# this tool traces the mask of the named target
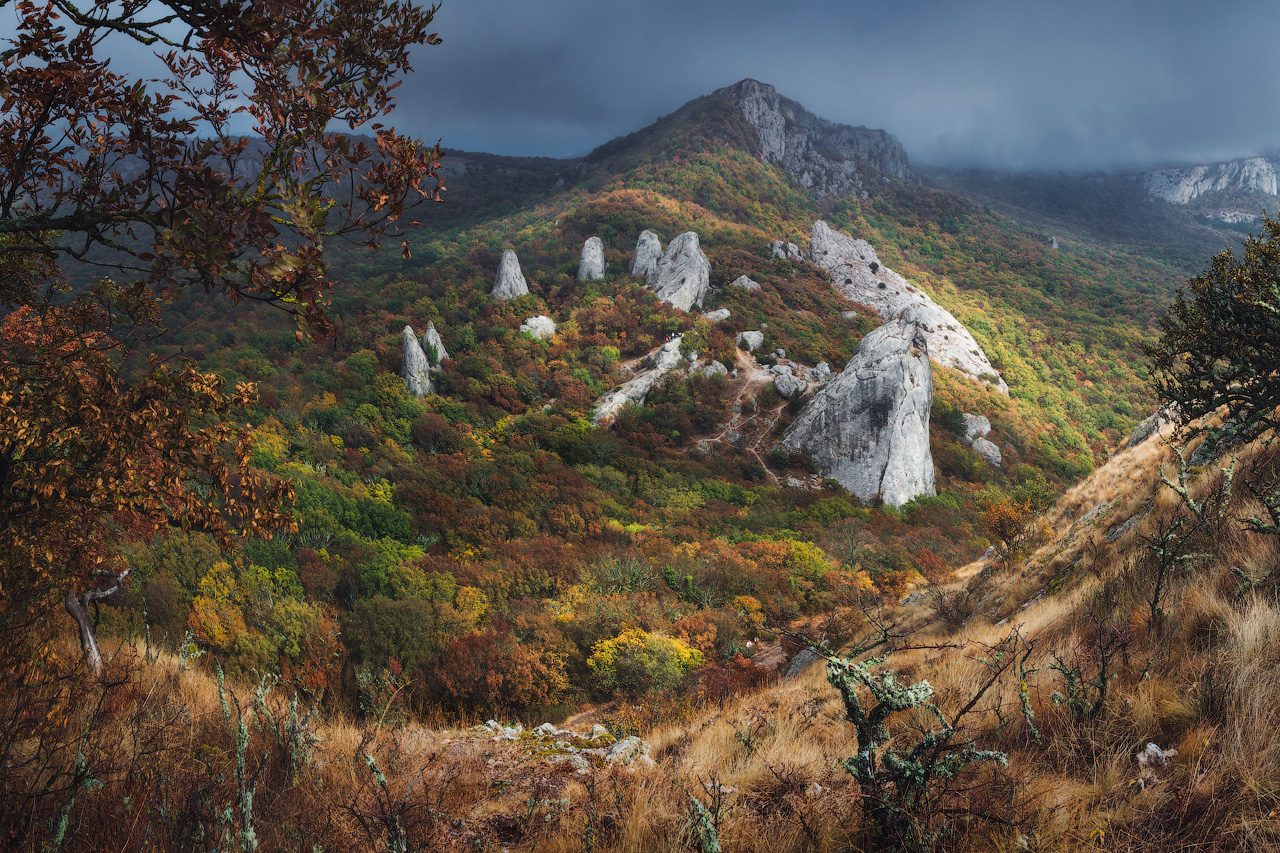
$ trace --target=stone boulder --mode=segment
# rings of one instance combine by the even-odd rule
[[[965,440],[971,442],[978,438],[984,437],[990,433],[992,428],[989,419],[984,416],[967,413],[963,413],[963,417],[966,425]]]
[[[753,351],[762,345],[764,340],[764,334],[760,331],[745,331],[738,334],[736,339],[740,348],[744,348],[748,351]]]
[[[731,316],[731,311],[727,307],[704,313],[703,318],[711,322],[718,322],[727,319]]]
[[[785,399],[789,399],[796,395],[801,394],[807,389],[807,383],[803,380],[788,372],[775,376],[773,384],[775,389],[779,395]]]
[[[518,331],[528,333],[538,339],[546,339],[555,335],[557,330],[556,323],[549,317],[542,314],[529,318],[521,324]]]
[[[630,275],[638,277],[649,277],[656,268],[663,255],[662,245],[657,235],[653,231],[643,230],[639,236],[631,265],[629,271]]]
[[[795,263],[804,259],[796,243],[780,241],[772,242],[771,249],[772,255],[777,258],[789,261]]]
[[[833,287],[851,301],[869,306],[887,322],[913,309],[919,318],[919,325],[928,343],[930,355],[938,363],[955,369],[977,381],[991,384],[1002,393],[1008,394],[1008,388],[977,342],[959,320],[933,301],[927,294],[893,271],[880,263],[873,247],[867,242],[835,231],[821,220],[814,222],[810,255],[812,260],[827,271]]]
[[[732,287],[742,288],[748,290],[753,290],[757,291],[761,290],[761,285],[744,274],[733,281],[730,285]]]
[[[699,246],[699,240],[696,232],[688,231],[677,236],[668,247],[666,252],[648,277],[648,286],[654,290],[659,299],[682,311],[690,311],[694,305],[700,306],[710,286],[710,264]]]
[[[703,375],[708,377],[719,376],[727,376],[729,372],[727,367],[721,362],[717,360],[713,360],[708,364],[702,367],[699,372]]]
[[[784,434],[782,447],[813,459],[823,477],[834,479],[865,503],[878,499],[897,508],[918,496],[935,494],[934,468],[929,446],[929,416],[932,399],[932,376],[927,342],[919,312],[908,312],[865,336],[843,372],[819,390]]]
[[[418,338],[411,326],[405,326],[402,333],[402,356],[401,375],[409,392],[417,397],[421,397],[436,393],[430,376],[431,366],[428,358]]]
[[[490,294],[492,298],[505,300],[515,298],[529,294],[528,284],[521,270],[516,253],[512,250],[508,249],[503,252],[493,289]]]
[[[997,445],[985,438],[979,437],[972,440],[971,448],[989,464],[993,467],[998,468],[1002,467],[1002,453]]]
[[[824,361],[819,363],[809,371],[809,375],[810,381],[821,383],[825,383],[831,379],[832,375],[829,365]]]
[[[603,251],[603,245],[600,237],[592,236],[585,241],[582,251],[577,276],[578,281],[599,280],[604,278],[606,266]]]

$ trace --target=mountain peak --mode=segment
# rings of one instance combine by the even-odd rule
[[[746,122],[758,131],[761,160],[781,167],[798,183],[808,189],[820,200],[829,196],[858,192],[862,187],[859,163],[887,175],[907,180],[915,180],[906,154],[896,137],[886,131],[835,123],[814,115],[797,102],[779,95],[774,86],[747,78],[717,90],[711,95],[736,107]]]

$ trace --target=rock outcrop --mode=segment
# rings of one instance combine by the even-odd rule
[[[997,468],[1002,467],[1002,452],[998,446],[986,438],[974,438],[970,445],[972,450],[985,460],[991,466]]]
[[[649,392],[664,374],[680,366],[683,361],[680,351],[682,336],[676,336],[661,347],[651,353],[647,360],[651,362],[651,366],[614,390],[603,396],[597,403],[593,419],[597,425],[609,423],[620,414],[625,406],[632,404],[641,406]]]
[[[741,275],[730,284],[731,287],[736,287],[748,290],[753,290],[757,291],[761,289],[760,284],[752,279],[745,275]]]
[[[604,279],[606,267],[603,251],[603,245],[600,237],[592,236],[585,241],[582,251],[576,280],[583,281]]]
[[[961,440],[981,457],[990,465],[997,468],[1002,467],[1002,453],[999,447],[993,442],[985,437],[991,432],[991,423],[985,416],[963,413],[966,429],[965,435]]]
[[[1125,445],[1126,449],[1134,447],[1143,442],[1151,436],[1159,433],[1167,426],[1176,422],[1176,411],[1170,406],[1163,406],[1150,416],[1138,424]]]
[[[807,381],[796,376],[788,368],[783,372],[775,373],[773,384],[776,391],[782,398],[789,399],[804,392],[807,388]]]
[[[700,306],[710,286],[710,263],[700,248],[697,233],[690,231],[678,235],[669,245],[666,252],[648,277],[648,285],[653,289],[660,300],[686,312],[690,311],[694,305]]]
[[[764,340],[764,332],[752,330],[739,333],[736,338],[738,346],[749,351],[753,351],[762,345]]]
[[[431,362],[423,345],[411,326],[405,325],[402,334],[402,356],[401,375],[409,392],[417,397],[421,397],[436,393],[430,374],[439,369],[438,364],[439,358],[448,357],[432,324],[428,324],[428,333],[434,340],[438,357],[435,365]]]
[[[556,323],[549,317],[542,314],[529,318],[521,324],[518,331],[528,333],[538,339],[546,339],[555,335],[557,331]]]
[[[777,258],[793,262],[798,262],[804,259],[797,245],[791,242],[776,241],[771,244],[772,255]]]
[[[1165,169],[1146,173],[1141,176],[1142,187],[1150,194],[1175,204],[1186,205],[1205,193],[1236,190],[1260,193],[1273,196],[1278,194],[1278,180],[1276,170],[1270,161],[1261,157],[1252,157],[1217,164]]]
[[[796,102],[778,95],[774,87],[751,79],[717,90],[712,96],[735,105],[743,117],[757,132],[762,162],[779,166],[799,185],[806,188],[819,200],[832,196],[852,193],[862,189],[860,163],[881,173],[906,180],[915,180],[907,156],[898,140],[885,131],[834,123],[813,114]]]
[[[935,494],[934,468],[929,446],[929,416],[932,399],[932,376],[922,311],[915,310],[878,328],[864,337],[844,371],[818,391],[783,436],[782,447],[813,459],[822,475],[834,479],[863,501],[881,500],[897,508],[918,496]]]
[[[656,268],[663,255],[662,245],[657,235],[653,231],[645,230],[640,233],[629,271],[630,275],[637,277],[649,277]]]
[[[704,313],[703,318],[711,322],[718,322],[727,319],[731,316],[731,311],[727,308],[721,308],[710,312]]]
[[[522,272],[515,251],[508,249],[503,252],[493,288],[490,293],[491,297],[504,300],[515,298],[529,294],[528,284]]]
[[[951,314],[933,301],[928,295],[895,272],[881,264],[873,247],[867,242],[835,231],[820,220],[814,223],[810,256],[813,262],[827,270],[833,287],[851,301],[872,307],[886,322],[911,309],[919,317],[920,327],[927,340],[931,357],[938,363],[955,369],[978,381],[990,383],[1003,393],[1008,394],[1007,385],[967,329]]]

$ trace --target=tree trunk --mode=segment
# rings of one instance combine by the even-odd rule
[[[74,589],[69,589],[65,601],[66,610],[78,625],[80,640],[91,674],[95,676],[100,676],[103,666],[103,661],[97,644],[89,614],[89,606],[92,602],[106,598],[121,590],[124,578],[130,573],[128,569],[118,575],[108,575],[115,579],[112,586],[104,590],[89,590],[79,599]]]

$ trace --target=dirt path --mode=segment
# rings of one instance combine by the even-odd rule
[[[764,469],[771,485],[779,485],[780,481],[776,474],[770,469],[760,452],[761,446],[766,444],[776,428],[786,404],[785,400],[768,409],[760,409],[745,418],[740,417],[744,400],[757,400],[773,381],[774,375],[760,366],[750,354],[742,350],[736,350],[735,365],[739,376],[729,380],[730,388],[734,395],[731,408],[734,414],[730,420],[719,432],[699,441],[699,444],[734,444],[736,440],[729,437],[729,433],[736,431],[744,443],[744,451],[756,460]]]

